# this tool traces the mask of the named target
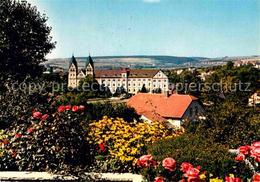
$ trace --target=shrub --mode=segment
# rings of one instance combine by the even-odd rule
[[[105,102],[107,103],[100,103],[92,104],[88,104],[88,111],[90,112],[91,118],[89,119],[95,120],[99,120],[103,118],[103,116],[106,116],[114,118],[118,117],[123,119],[128,122],[131,122],[135,120],[137,121],[139,120],[139,116],[135,111],[133,108],[128,107],[124,104],[123,103],[113,104],[109,102]]]
[[[49,102],[47,101],[51,96],[48,94],[51,84],[50,82],[42,82],[39,80],[38,82],[34,82],[34,84],[41,84],[42,88],[35,88],[33,89],[29,87],[29,84],[32,83],[28,78],[21,83],[16,82],[11,79],[5,82],[5,85],[2,91],[4,91],[0,95],[0,128],[4,129],[9,127],[12,123],[17,122],[22,119],[29,118],[31,113],[34,108],[39,108],[49,110],[51,109]],[[22,91],[19,85],[23,85]]]
[[[138,157],[146,152],[146,147],[148,143],[154,142],[162,138],[172,138],[180,134],[176,131],[168,129],[164,123],[156,122],[151,123],[153,124],[141,123],[136,123],[138,124],[124,122],[124,120],[119,118],[115,119],[105,117],[101,120],[97,121],[90,124],[89,129],[88,136],[87,140],[95,145],[99,148],[99,151],[97,159],[97,170],[109,171],[130,172],[134,170],[135,168],[133,164],[136,162]]]
[[[11,163],[14,161],[15,165],[18,170],[52,171],[60,171],[58,172],[66,171],[75,172],[77,168],[82,168],[91,163],[90,150],[91,150],[85,139],[85,130],[83,125],[85,125],[83,118],[84,114],[83,110],[84,106],[74,106],[72,107],[68,105],[59,107],[58,112],[45,114],[38,111],[34,111],[31,117],[21,122],[14,123],[7,131],[11,135],[8,139],[9,143],[3,147],[6,152],[0,160],[5,161],[12,157]],[[7,167],[1,162],[1,170],[5,169]],[[13,163],[7,165],[12,165]]]
[[[206,120],[203,120],[190,127],[188,132],[196,134],[202,137],[208,138],[215,142],[223,144],[228,146],[231,148],[235,148],[246,143],[250,143],[254,141],[260,140],[260,130],[259,113],[258,115],[251,109],[240,105],[235,102],[224,102],[211,107],[207,112]]]
[[[230,173],[234,173],[246,176],[250,175],[248,168],[245,167],[244,164],[238,164],[234,160],[234,156],[228,153],[228,148],[223,145],[215,143],[205,138],[198,136],[190,134],[184,134],[184,135],[177,137],[174,139],[161,140],[152,144],[148,148],[148,153],[152,154],[157,160],[162,160],[167,157],[171,157],[175,159],[179,165],[183,162],[189,162],[196,166],[202,166],[204,170],[205,170],[211,173],[215,176],[219,176],[223,177]]]

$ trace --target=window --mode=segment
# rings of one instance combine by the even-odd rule
[[[145,81],[145,79],[142,80]]]
[[[153,82],[156,82],[156,80],[153,80]]]
[[[132,85],[130,84],[129,82],[128,86]]]

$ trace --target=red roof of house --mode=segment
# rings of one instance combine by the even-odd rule
[[[152,120],[165,120],[165,118],[182,118],[182,117],[192,101],[197,100],[197,98],[193,96],[189,95],[173,94],[172,95],[168,97],[162,94],[161,94],[139,93],[138,94],[131,97],[127,103],[127,105],[134,108],[139,115],[143,115],[148,118]]]

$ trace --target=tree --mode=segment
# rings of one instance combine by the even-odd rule
[[[206,113],[207,113],[206,120],[198,120],[198,123],[189,126],[186,132],[190,132],[194,134],[197,134],[205,138],[211,139],[212,141],[223,144],[231,148],[235,148],[242,145],[249,144],[260,139],[260,124],[259,119],[255,119],[260,116],[254,112],[252,108],[247,108],[235,102],[229,101],[224,101],[209,108]]]
[[[226,65],[228,70],[231,70],[233,68],[234,64],[232,61],[229,61],[229,63],[228,61]]]
[[[140,93],[147,93],[148,91],[145,86],[145,84],[143,84],[142,89],[141,87]]]
[[[47,26],[47,18],[44,14],[42,15],[38,12],[36,7],[31,5],[25,1],[7,0],[0,0],[0,59],[0,74],[5,75],[10,74],[14,76],[18,80],[22,80],[28,75],[33,77],[38,76],[42,71],[42,67],[38,65],[45,61],[45,57],[55,46],[55,42],[52,42],[52,38],[50,35],[51,27]]]

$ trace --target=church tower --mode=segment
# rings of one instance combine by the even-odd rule
[[[68,87],[74,88],[77,87],[77,81],[78,67],[77,62],[73,54],[72,57],[70,61],[69,69],[68,78]]]
[[[88,61],[87,63],[86,61],[86,75],[92,75],[94,78],[94,63],[92,58],[89,54]]]

